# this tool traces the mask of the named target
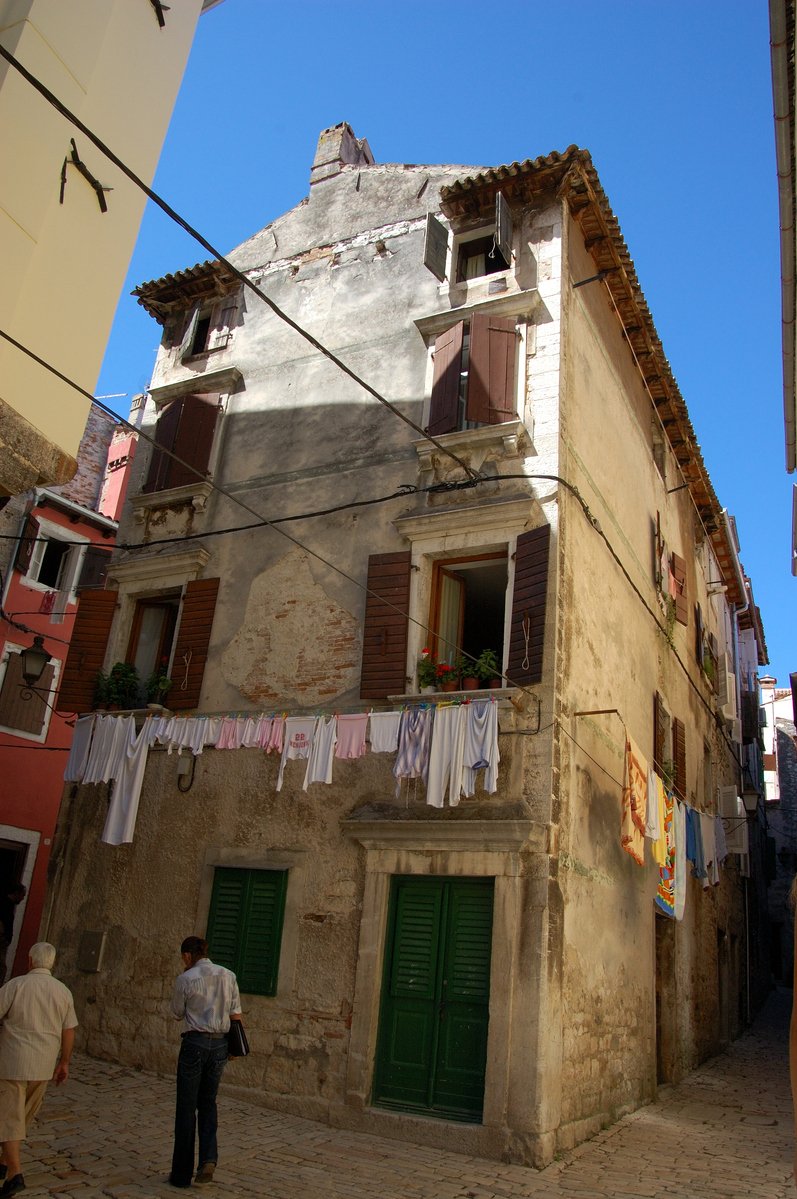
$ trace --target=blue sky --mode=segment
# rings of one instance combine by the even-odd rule
[[[778,225],[767,10],[765,0],[577,0],[547,4],[507,2],[487,8],[470,0],[391,3],[227,0],[201,18],[154,187],[212,242],[227,252],[305,196],[318,132],[343,119],[368,140],[378,162],[495,164],[536,156],[575,143],[589,149],[625,236],[665,349],[687,404],[719,499],[737,517],[744,564],[762,611],[773,673],[784,686],[797,663],[793,637],[796,584],[789,571],[792,478],[785,474],[781,384]],[[96,394],[141,392],[149,382],[160,331],[128,294],[135,284],[193,264],[207,255],[152,205],[145,214]],[[126,413],[127,399],[113,402]]]

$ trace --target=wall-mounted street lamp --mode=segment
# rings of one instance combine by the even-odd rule
[[[31,646],[21,652],[21,666],[23,678],[27,687],[32,688],[40,679],[46,667],[51,660],[51,656],[44,648],[42,635],[35,635]]]

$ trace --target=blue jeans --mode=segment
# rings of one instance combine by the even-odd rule
[[[177,1068],[174,1146],[170,1181],[177,1186],[190,1186],[194,1168],[195,1143],[197,1124],[199,1135],[199,1167],[209,1162],[216,1163],[218,1159],[217,1138],[217,1092],[228,1056],[227,1037],[201,1033],[189,1032],[182,1039]]]

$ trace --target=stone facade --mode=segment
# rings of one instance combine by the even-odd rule
[[[165,328],[142,430],[164,443],[167,415],[190,410],[213,431],[190,478],[140,445],[120,539],[153,544],[117,557],[109,575],[118,597],[105,663],[138,653],[134,624],[142,605],[182,594],[183,614],[197,581],[219,579],[218,602],[199,657],[182,654],[180,625],[172,644],[170,705],[180,709],[196,684],[199,713],[341,713],[419,704],[414,664],[431,637],[442,650],[442,575],[457,576],[463,622],[475,607],[500,656],[498,787],[451,806],[429,807],[421,781],[395,788],[388,754],[335,763],[332,784],[302,789],[303,763],[289,763],[278,793],[276,757],[255,749],[206,750],[183,775],[176,756],[151,750],[133,843],[115,848],[98,843],[108,805],[105,786],[81,787],[65,802],[53,864],[49,932],[80,1006],[83,1043],[93,1054],[169,1070],[174,1051],[166,1005],[182,936],[206,930],[220,869],[288,872],[276,993],[243,1000],[255,1052],[236,1071],[237,1082],[266,1104],[340,1125],[539,1165],[653,1095],[739,1032],[744,1009],[744,919],[739,855],[731,855],[710,893],[688,877],[685,918],[678,924],[654,913],[658,867],[637,865],[619,844],[627,735],[650,760],[675,758],[681,799],[713,815],[721,786],[738,790],[734,751],[736,686],[721,704],[711,654],[733,654],[735,609],[746,601],[738,558],[617,226],[587,154],[576,150],[496,170],[374,164],[367,144],[341,126],[323,132],[308,199],[235,250],[230,260],[274,302],[415,423],[413,431],[276,316],[222,264],[204,264],[139,288],[141,301]],[[430,1104],[377,1101],[374,1078],[386,1037],[384,972],[396,910],[396,882],[488,880],[491,890],[489,1009],[481,1119],[446,1118]],[[481,316],[508,341],[512,381],[501,415],[447,427],[430,441],[420,432],[436,420],[445,338],[468,321],[473,384]],[[407,622],[399,668],[381,694],[368,673],[394,634],[388,622],[374,641],[365,585],[373,555],[395,555],[406,566],[407,592],[393,606]],[[520,599],[528,538],[545,535],[533,598]],[[682,568],[679,615],[660,573],[664,545]],[[423,263],[429,213],[448,256],[434,273]],[[105,936],[101,970],[80,969],[86,934]],[[497,190],[511,213],[512,229],[502,243],[503,221]],[[506,269],[492,270],[495,251],[510,255]]]

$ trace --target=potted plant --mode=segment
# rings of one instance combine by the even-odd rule
[[[146,700],[150,704],[161,705],[165,699],[167,693],[172,685],[172,681],[166,672],[165,666],[161,665],[147,678],[145,685]]]
[[[421,692],[430,692],[435,690],[436,678],[436,664],[428,648],[424,648],[418,660],[416,670],[418,685]]]
[[[458,678],[455,666],[446,662],[440,662],[436,664],[435,672],[438,689],[442,691],[453,691],[457,690],[458,684]]]
[[[141,687],[137,670],[132,664],[124,662],[117,662],[112,666],[108,679],[108,693],[109,705],[122,709],[131,709],[139,706]]]
[[[502,685],[501,671],[495,651],[489,648],[483,649],[474,665],[478,678],[489,687],[497,687]]]
[[[458,660],[457,665],[458,670],[461,680],[461,686],[463,690],[473,690],[478,688],[479,684],[479,677],[477,671],[477,665],[475,660],[469,656],[463,656]]]

